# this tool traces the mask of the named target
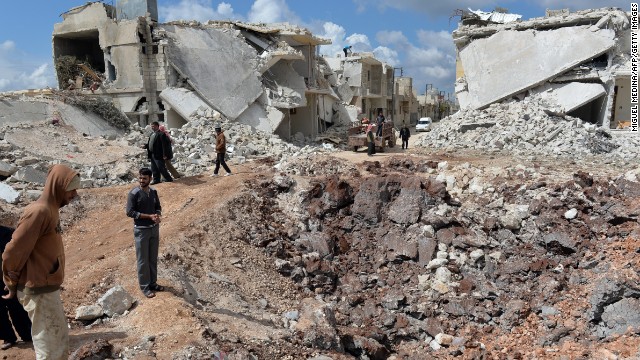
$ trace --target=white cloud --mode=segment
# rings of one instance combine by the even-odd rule
[[[396,66],[400,64],[398,52],[387,47],[379,46],[373,50],[373,52],[376,58],[392,66]]]
[[[15,44],[14,42],[10,40],[7,40],[0,44],[0,50],[5,51],[10,51],[14,49],[15,48]]]
[[[346,30],[341,26],[337,24],[330,22],[325,22],[323,25],[323,29],[319,36],[331,40],[332,44],[320,46],[320,53],[329,57],[333,57],[342,52],[343,45],[346,34]]]
[[[402,32],[398,31],[381,31],[376,34],[376,39],[381,45],[394,47],[397,48],[402,48],[408,46],[409,42],[406,36]]]
[[[13,41],[8,40],[0,44],[0,91],[7,91],[51,87],[56,87],[55,75],[52,66],[44,60],[38,63],[28,60],[31,56],[20,51]]]
[[[302,22],[299,17],[288,8],[285,0],[256,0],[250,10],[248,16],[249,22],[267,23],[276,22],[289,22],[295,24],[301,24]]]
[[[165,22],[177,20],[195,20],[201,22],[205,22],[209,20],[225,20],[230,19],[237,20],[241,20],[244,18],[240,15],[235,13],[231,5],[225,2],[220,2],[214,10],[212,3],[212,0],[181,0],[178,4],[167,6],[159,6],[159,17]]]
[[[352,51],[355,52],[371,52],[371,45],[369,39],[366,35],[354,33],[346,38],[344,41],[346,45],[347,44],[353,46]]]
[[[460,0],[438,1],[412,0],[353,0],[356,5],[358,11],[361,12],[369,8],[376,8],[383,13],[386,8],[401,10],[407,10],[421,12],[431,17],[447,16],[451,16],[454,10],[459,9],[466,9],[469,7],[474,8],[491,9],[495,8],[496,2],[493,0]],[[505,7],[508,7],[508,4],[516,0],[504,0]]]
[[[587,9],[592,9],[606,7],[618,7],[626,11],[630,10],[630,1],[614,0],[603,1],[601,0],[583,0],[579,1],[563,0],[539,0],[534,2],[542,8],[557,9],[568,8],[572,11]],[[544,16],[544,12],[537,16]]]
[[[455,55],[455,45],[454,45],[451,33],[443,30],[437,31],[418,30],[417,33],[418,40],[420,44],[425,47],[432,47],[453,53]]]

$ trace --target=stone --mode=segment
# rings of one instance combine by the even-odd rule
[[[116,357],[112,354],[113,346],[106,340],[101,338],[99,339],[95,339],[89,342],[82,345],[75,351],[70,355],[69,360],[89,360],[108,359]]]
[[[302,341],[304,345],[317,349],[343,351],[343,347],[337,332],[335,315],[331,306],[321,301],[311,298],[302,299],[302,305],[300,317],[294,328],[298,332],[302,335]]]
[[[12,175],[17,171],[16,167],[4,161],[0,161],[0,176],[8,177]]]
[[[578,210],[574,208],[572,208],[564,213],[564,216],[565,218],[570,220],[576,218],[577,214],[578,214]]]
[[[34,183],[41,185],[45,185],[47,174],[41,171],[35,169],[31,167],[23,167],[18,170],[14,173],[12,177],[18,181]]]
[[[116,285],[116,286],[107,291],[102,297],[98,299],[97,303],[103,308],[104,312],[108,317],[112,317],[115,315],[122,315],[126,311],[132,306],[134,300],[132,296],[120,285]]]
[[[20,198],[20,193],[7,184],[3,183],[0,182],[0,199],[4,200],[6,202],[11,204],[15,204],[19,202]]]
[[[435,279],[444,283],[449,283],[451,280],[452,273],[451,272],[448,268],[444,267],[440,267],[436,269]]]
[[[578,248],[579,240],[570,234],[562,232],[554,232],[547,234],[543,237],[543,241],[546,247],[552,251],[556,253],[565,254],[571,254],[577,252]]]
[[[85,306],[77,307],[76,312],[75,319],[78,320],[90,321],[101,317],[101,316],[105,314],[101,306],[96,304]]]
[[[440,333],[436,335],[434,339],[439,345],[448,346],[453,342],[454,337],[450,335],[442,333]]]
[[[424,266],[428,265],[433,258],[434,253],[436,249],[437,242],[436,239],[423,237],[418,237],[418,263],[420,266]]]

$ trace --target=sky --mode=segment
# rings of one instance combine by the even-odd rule
[[[501,0],[280,0],[158,0],[160,22],[175,20],[237,20],[251,22],[288,22],[309,28],[315,35],[331,39],[334,44],[320,47],[321,54],[332,56],[339,53],[345,45],[352,45],[353,52],[372,52],[380,59],[397,68],[396,75],[411,76],[417,93],[423,94],[427,84],[451,94],[455,78],[455,50],[450,33],[457,28],[460,18],[452,16],[457,8],[490,11],[498,7],[506,8],[509,12],[523,15],[522,19],[544,16],[545,10],[568,8],[572,11],[591,8],[618,7],[629,12],[630,2],[617,0],[604,1],[596,0]],[[51,40],[54,24],[62,21],[61,14],[74,7],[84,5],[86,0],[30,0],[3,2],[3,9],[0,13],[0,92],[33,88],[56,87],[53,65]],[[117,0],[104,0],[108,4],[115,4]]]

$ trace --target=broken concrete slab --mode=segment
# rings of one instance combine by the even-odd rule
[[[75,318],[77,320],[91,321],[101,317],[104,313],[104,312],[101,306],[96,304],[85,306],[81,306],[76,309],[76,313]]]
[[[190,119],[193,114],[198,112],[201,109],[207,109],[211,107],[208,104],[194,92],[190,90],[182,88],[165,88],[159,95],[161,99],[170,105],[171,109],[175,111],[185,119]]]
[[[532,89],[532,93],[536,95],[550,104],[556,104],[558,107],[550,110],[567,113],[574,110],[606,94],[604,87],[600,84],[596,83],[585,83],[573,82],[565,84],[546,84],[543,86]]]
[[[17,171],[16,167],[3,161],[0,161],[0,176],[4,176],[7,177],[12,175]]]
[[[256,68],[257,52],[242,39],[238,31],[233,31],[217,29],[200,29],[171,25],[159,25],[166,33],[169,43],[167,50],[167,56],[169,61],[182,76],[188,79],[188,81],[207,103],[230,119],[235,119],[264,92]]]
[[[487,38],[475,40],[460,51],[460,59],[464,67],[468,90],[458,93],[461,109],[478,109],[539,84],[611,49],[615,44],[615,30],[605,29],[593,32],[589,26],[576,26],[544,31],[527,30],[523,31],[503,30]]]
[[[120,285],[116,285],[116,286],[107,291],[102,297],[98,299],[97,303],[101,306],[104,311],[104,314],[112,318],[115,315],[122,315],[126,311],[132,306],[134,300],[132,296]]]
[[[44,185],[46,181],[46,173],[38,170],[31,167],[23,167],[15,172],[12,176],[12,179],[19,181],[39,184]]]
[[[2,183],[0,183],[0,199],[1,199],[7,202],[7,203],[14,204],[18,202],[20,198],[20,193],[15,190],[10,186],[6,184]]]

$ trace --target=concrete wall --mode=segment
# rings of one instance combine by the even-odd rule
[[[54,24],[53,36],[60,35],[67,33],[77,33],[89,30],[96,30],[102,27],[107,23],[113,21],[109,16],[106,5],[96,2],[84,7],[69,12],[62,15],[63,19],[61,23]]]
[[[613,120],[611,126],[616,128],[618,121],[631,121],[631,97],[630,93],[631,87],[631,82],[630,77],[619,77],[615,79],[615,86],[617,87],[617,91],[615,101],[615,107],[613,116]]]
[[[350,86],[355,87],[362,87],[362,82],[363,64],[358,62],[348,61],[344,61],[343,79],[347,81]]]
[[[132,19],[139,17],[145,17],[148,12],[152,20],[157,21],[158,19],[158,11],[157,0],[117,0],[116,8],[117,16],[117,20]]]
[[[170,64],[189,80],[190,85],[214,108],[230,119],[235,119],[264,92],[256,69],[257,65],[256,60],[258,56],[256,50],[245,42],[236,31],[213,29],[199,29],[169,25],[159,25],[167,34],[169,41],[167,53]]]
[[[528,30],[524,31],[506,30],[500,31],[491,37],[475,40],[460,51],[460,58],[465,70],[468,91],[457,93],[462,108],[481,108],[512,95],[533,87],[584,62],[606,52],[614,46],[615,31],[607,29],[595,31],[589,26],[577,26],[544,31]]]
[[[299,132],[303,133],[306,136],[315,136],[317,133],[317,110],[316,97],[312,94],[308,94],[306,99],[308,106],[299,108],[292,109],[289,116],[290,120],[290,129],[292,136]]]
[[[118,88],[144,88],[141,64],[141,45],[131,45],[129,46],[123,46],[113,47],[111,50],[111,62],[114,67],[116,72],[116,80],[113,84],[113,87]]]

